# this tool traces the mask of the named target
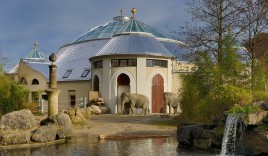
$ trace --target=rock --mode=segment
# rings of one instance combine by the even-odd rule
[[[247,142],[246,147],[246,154],[251,155],[259,155],[264,154],[262,155],[268,154],[268,132],[266,131],[258,131],[260,132],[254,131],[250,131],[252,132],[247,133],[246,138]]]
[[[63,113],[59,113],[61,114],[58,114],[52,117],[52,118],[54,121],[56,125],[60,125],[62,126],[67,130],[71,130],[72,128],[72,122],[69,116],[69,115]]]
[[[261,102],[261,108],[266,111],[268,111],[268,103],[267,102],[263,102],[262,104]]]
[[[91,115],[92,109],[91,107],[86,107],[88,108],[82,108],[81,111],[83,115],[85,118],[86,119],[90,119]]]
[[[42,126],[35,130],[34,134],[32,135],[31,140],[38,142],[45,142],[54,141],[56,140],[57,128],[56,126],[52,125],[45,125],[47,126]]]
[[[205,149],[209,149],[211,146],[211,140],[209,139],[193,139],[193,146],[198,148]]]
[[[106,114],[110,113],[110,109],[109,108],[104,106],[105,107],[101,106],[98,108],[101,110],[101,114]]]
[[[57,130],[56,139],[60,139],[69,138],[72,136],[72,130],[71,129],[67,129],[63,126],[57,126]]]
[[[101,110],[98,106],[92,105],[91,106],[93,114],[100,115],[101,114]]]
[[[267,112],[265,111],[260,111],[262,112],[251,113],[253,114],[248,114],[247,119],[247,120],[243,122],[247,122],[244,124],[251,125],[260,125],[262,124],[264,119],[266,118],[267,114]]]
[[[179,125],[177,131],[177,139],[179,143],[180,144],[184,145],[193,146],[199,148],[207,149],[211,147],[212,146],[216,147],[220,147],[221,145],[221,140],[219,140],[217,134],[212,130],[210,130],[211,126],[206,124],[188,124],[184,125]]]
[[[5,130],[13,130],[17,129],[22,130],[29,129],[33,128],[37,126],[37,123],[34,116],[31,112],[30,110],[21,110],[19,111],[15,111],[7,114],[3,116],[2,115],[1,122],[1,128],[3,128]]]
[[[17,133],[13,132],[9,134],[5,134],[1,136],[1,144],[4,145],[20,144],[25,144],[30,142],[30,138],[31,138],[30,132],[23,132]]]
[[[80,108],[74,107],[69,107],[67,111],[64,112],[67,114],[68,114],[73,124],[83,124],[87,122],[87,121],[83,115],[83,114]]]

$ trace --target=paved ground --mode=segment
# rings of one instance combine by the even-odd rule
[[[91,116],[91,119],[89,119],[88,124],[84,125],[77,125],[73,127],[74,136],[81,136],[86,135],[90,136],[107,135],[169,135],[173,137],[177,136],[176,135],[176,124],[176,120],[173,119],[173,116],[169,116],[151,115],[142,116],[140,115],[131,116],[127,115],[122,115],[106,114],[104,115],[97,115]]]

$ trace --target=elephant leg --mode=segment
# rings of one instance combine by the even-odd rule
[[[178,109],[178,107],[173,107],[174,111],[174,117],[177,113]]]
[[[134,114],[135,107],[131,105],[131,115],[135,115]]]
[[[145,110],[145,114],[143,115],[147,115],[148,113],[148,107],[146,107]]]
[[[169,105],[169,114],[171,114],[171,109],[172,111],[171,107],[173,106]]]
[[[141,115],[144,115],[145,112],[143,106],[142,109]]]

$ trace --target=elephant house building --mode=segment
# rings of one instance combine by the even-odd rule
[[[179,95],[179,89],[181,85],[180,75],[193,71],[193,65],[188,63],[181,58],[187,51],[186,45],[182,42],[171,38],[158,30],[142,22],[136,14],[136,10],[132,9],[132,13],[131,17],[124,16],[122,10],[120,16],[114,17],[112,21],[89,30],[70,43],[62,46],[56,53],[58,59],[55,63],[57,66],[57,77],[58,89],[62,91],[59,95],[59,110],[65,109],[70,106],[78,106],[82,103],[84,96],[89,102],[96,93],[98,97],[102,97],[112,113],[119,113],[121,109],[120,97],[123,92],[136,93],[146,95],[149,99],[149,113],[163,113],[164,109],[163,100],[163,92],[173,92]],[[47,95],[44,91],[48,88],[50,62],[48,60],[38,48],[37,43],[34,43],[34,49],[12,69],[7,74],[15,80],[24,85],[30,91],[29,96],[29,102],[33,102],[47,99]]]

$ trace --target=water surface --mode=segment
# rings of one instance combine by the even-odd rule
[[[204,155],[217,155],[220,151],[214,151],[198,150],[193,148],[187,147],[178,146],[177,142],[175,138],[156,138],[142,139],[120,140],[98,140],[98,139],[85,136],[86,137],[76,137],[69,140],[65,143],[36,148],[18,149],[0,151],[0,156],[92,156],[153,156],[170,156],[183,155],[187,156]]]

